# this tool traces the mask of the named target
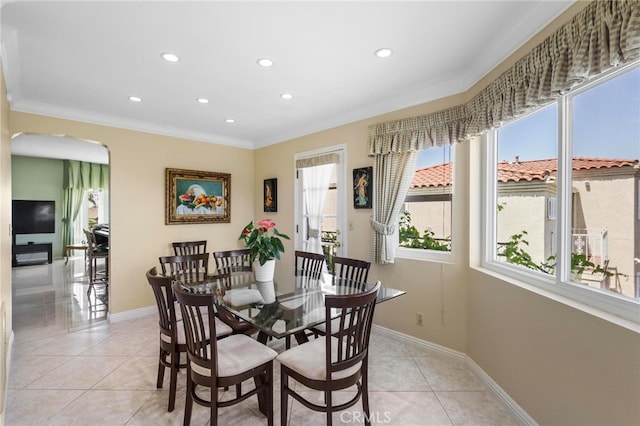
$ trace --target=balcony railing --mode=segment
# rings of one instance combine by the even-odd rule
[[[573,229],[571,242],[572,252],[580,255],[584,255],[586,259],[603,268],[608,260],[608,234],[607,230],[580,229]]]

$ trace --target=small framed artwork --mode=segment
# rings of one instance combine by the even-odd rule
[[[264,195],[263,200],[264,212],[277,212],[277,181],[276,177],[271,179],[264,179],[263,193]]]
[[[354,208],[359,209],[367,209],[372,208],[372,167],[367,167],[363,168],[358,168],[353,170]]]
[[[165,224],[191,224],[214,223],[230,223],[230,174],[205,171],[167,168],[165,174]]]

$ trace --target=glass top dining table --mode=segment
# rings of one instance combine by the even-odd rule
[[[258,340],[264,343],[271,337],[279,339],[295,336],[299,344],[307,340],[305,331],[326,321],[324,299],[325,295],[339,295],[356,294],[374,287],[375,283],[357,283],[326,273],[316,278],[279,263],[273,281],[256,282],[252,270],[241,271],[207,277],[206,281],[195,284],[181,284],[182,288],[194,293],[211,294],[217,306],[248,322],[258,330]],[[405,294],[404,291],[381,286],[377,298],[377,303],[384,302]]]

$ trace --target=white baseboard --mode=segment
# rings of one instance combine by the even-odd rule
[[[150,306],[141,308],[108,315],[108,322],[118,322],[128,320],[136,319],[144,317],[155,314],[157,315],[157,305],[152,305]]]
[[[538,426],[537,422],[495,382],[489,375],[466,354],[443,346],[383,327],[374,324],[373,327],[377,333],[383,334],[400,341],[420,346],[432,350],[437,351],[452,357],[458,358],[465,361],[468,366],[474,371],[496,397],[500,399],[515,417],[519,419],[521,424],[529,426]]]

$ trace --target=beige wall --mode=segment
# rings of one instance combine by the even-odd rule
[[[406,290],[409,294],[377,307],[376,324],[465,352],[486,371],[540,424],[627,425],[640,423],[640,362],[640,334],[470,268],[479,263],[480,231],[480,197],[482,193],[478,139],[456,146],[453,234],[455,264],[444,264],[397,259],[394,265],[373,266],[370,277],[390,286]],[[279,197],[283,211],[275,215],[280,222],[293,223],[293,153],[337,143],[348,143],[349,169],[367,165],[361,155],[366,155],[367,125],[427,113],[460,103],[460,98],[450,98],[347,125],[259,150],[256,157],[256,186],[266,177],[279,177],[279,186],[290,200]],[[369,213],[349,208],[348,220],[360,227],[349,233],[349,256],[360,257],[367,254],[370,241],[367,221]],[[578,3],[562,18],[493,72],[479,84],[461,96],[468,99],[562,22],[588,3]],[[415,326],[415,311],[425,312],[425,327]]]
[[[486,372],[541,425],[640,425],[640,336],[634,332],[477,271],[471,271],[468,276],[469,306],[469,355]]]
[[[640,425],[640,334],[598,317],[507,282],[489,274],[469,269],[465,279],[468,284],[467,329],[467,354],[485,371],[541,425]],[[525,45],[466,94],[468,99],[569,18],[590,3],[577,1],[569,10]],[[477,266],[480,261],[479,250],[482,243],[479,215],[468,213],[470,247],[469,258],[471,266]],[[468,179],[473,183],[470,187],[470,212],[480,212],[480,198],[483,190],[478,162],[471,161]],[[471,148],[473,159],[481,156],[477,145]]]
[[[387,286],[405,290],[410,294],[376,307],[376,322],[380,325],[459,350],[464,351],[466,343],[466,285],[462,278],[464,270],[460,263],[454,265],[398,259],[395,265],[373,265],[369,276],[371,280],[379,279]],[[373,165],[372,158],[367,156],[367,139],[368,125],[380,121],[386,121],[399,117],[423,114],[455,105],[462,101],[458,95],[431,103],[382,116],[345,125],[261,149],[256,151],[256,186],[261,187],[263,179],[278,177],[278,213],[265,214],[261,212],[261,194],[255,194],[256,217],[268,216],[275,220],[281,231],[293,236],[294,210],[294,154],[343,143],[347,146],[347,173],[356,168]],[[369,259],[370,235],[369,219],[372,210],[354,208],[348,203],[347,210],[347,221],[353,224],[353,230],[348,230],[348,253],[343,254],[349,257]],[[460,232],[461,237],[458,253],[462,254],[466,232],[461,215],[454,219],[454,233]],[[455,203],[459,202],[465,211],[465,185],[461,184],[457,189]],[[456,149],[456,162],[461,161],[460,173],[464,173],[466,149]],[[425,324],[422,328],[415,324],[416,311],[425,314]],[[288,244],[284,262],[293,262],[292,244]]]
[[[60,134],[98,142],[106,146],[110,154],[110,222],[111,226],[110,247],[111,289],[110,312],[114,314],[154,305],[153,297],[143,273],[149,268],[158,264],[158,256],[171,254],[171,241],[202,239],[208,240],[208,251],[236,248],[240,246],[237,239],[242,227],[251,219],[254,206],[254,151],[149,134],[17,112],[11,112],[11,134],[20,132],[40,134]],[[164,225],[165,193],[165,171],[167,167],[231,173],[231,224]]]
[[[470,268],[478,263],[480,246],[479,201],[482,190],[479,172],[478,140],[457,146],[453,223],[454,247],[452,264],[398,259],[394,265],[373,266],[370,277],[382,280],[385,285],[407,290],[408,294],[378,307],[375,320],[379,325],[465,352],[489,374],[540,424],[587,424],[628,425],[640,423],[640,339],[637,333]],[[169,243],[174,240],[204,238],[209,241],[209,251],[234,244],[241,227],[253,218],[272,217],[282,232],[293,234],[294,153],[342,143],[348,146],[348,169],[372,165],[366,154],[367,126],[372,123],[419,115],[459,104],[480,88],[481,83],[467,93],[342,126],[255,151],[249,151],[21,113],[12,113],[11,131],[64,134],[100,141],[109,148],[111,155],[111,192],[113,297],[112,312],[122,312],[153,305],[152,297],[144,280],[144,270],[157,263],[156,257],[169,251]],[[164,167],[180,167],[232,173],[232,224],[164,226]],[[368,258],[370,240],[368,222],[371,211],[348,208],[348,220],[355,225],[349,233],[349,256]],[[278,213],[262,213],[262,180],[278,177]],[[9,199],[4,165],[8,163],[6,128],[3,123],[2,148],[2,200]],[[2,254],[2,299],[10,301],[7,246]],[[292,241],[287,241],[284,262],[292,263]],[[425,327],[415,325],[415,311],[425,313]],[[494,76],[516,59],[511,59],[490,74]],[[578,3],[571,13],[587,4]]]

